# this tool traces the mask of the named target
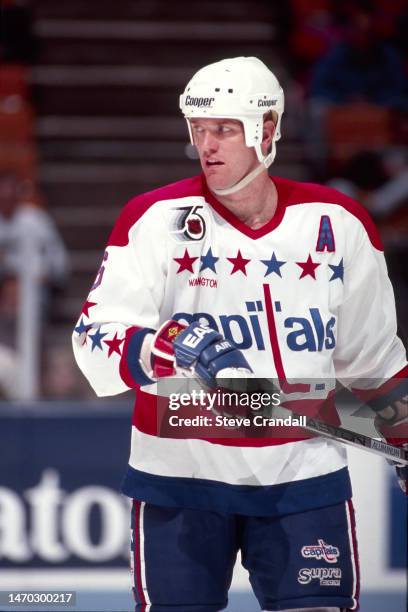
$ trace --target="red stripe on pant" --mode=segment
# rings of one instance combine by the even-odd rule
[[[358,604],[360,593],[360,571],[357,540],[355,514],[354,507],[351,499],[346,502],[348,506],[350,519],[351,523],[351,532],[353,548],[351,552],[354,558],[356,573],[356,585],[354,597],[357,602],[357,606],[354,610],[359,610],[359,602]]]

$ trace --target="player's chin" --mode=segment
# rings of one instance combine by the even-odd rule
[[[227,177],[221,173],[211,169],[204,172],[206,180],[208,186],[211,190],[216,189],[225,189],[231,186],[234,183],[230,177]]]

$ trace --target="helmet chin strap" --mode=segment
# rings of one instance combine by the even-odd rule
[[[213,188],[212,191],[217,195],[227,195],[235,193],[245,187],[253,180],[264,170],[266,169],[263,163],[260,163],[259,165],[237,183],[229,188],[221,189],[217,189]]]
[[[231,186],[224,189],[218,189],[212,188],[212,191],[217,195],[223,196],[232,194],[237,192],[245,187],[257,177],[261,172],[269,167],[272,163],[276,153],[276,148],[274,142],[272,146],[272,151],[263,159],[259,165],[250,172],[234,185]]]

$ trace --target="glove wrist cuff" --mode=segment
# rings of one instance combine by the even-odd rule
[[[170,320],[163,323],[153,336],[150,347],[151,357],[151,367],[155,378],[159,378],[171,376],[175,375],[175,369],[174,342],[178,336],[187,326],[174,320]]]

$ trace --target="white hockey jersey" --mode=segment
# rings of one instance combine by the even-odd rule
[[[85,303],[73,335],[73,345],[77,363],[99,396],[115,395],[134,387],[136,392],[129,466],[122,490],[131,497],[159,505],[182,506],[253,515],[278,515],[338,503],[352,496],[344,446],[318,437],[310,439],[225,438],[211,439],[175,439],[157,437],[156,388],[140,365],[139,356],[144,336],[169,318],[187,323],[203,319],[242,350],[258,378],[278,378],[290,385],[301,379],[320,381],[315,389],[325,396],[331,393],[334,379],[388,379],[406,368],[405,349],[396,335],[395,304],[378,234],[364,208],[333,189],[272,177],[278,192],[278,206],[274,218],[257,230],[247,227],[213,197],[200,175],[133,198],[124,208],[111,235],[96,280]]]

